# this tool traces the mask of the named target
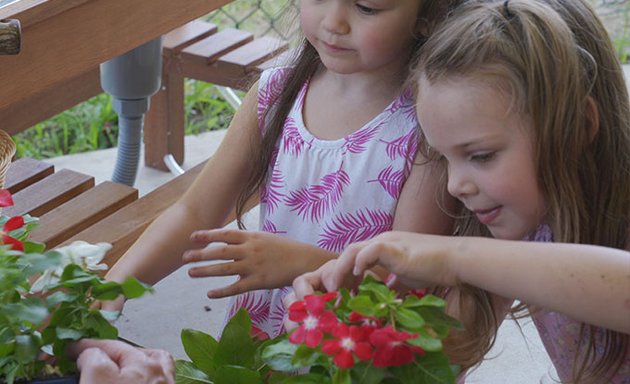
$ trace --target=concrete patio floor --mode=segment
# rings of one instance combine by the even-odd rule
[[[122,316],[117,324],[123,337],[145,346],[166,349],[178,358],[186,358],[179,337],[182,328],[193,328],[216,336],[222,323],[228,299],[212,300],[207,298],[206,291],[213,287],[229,284],[234,278],[190,279],[187,274],[187,268],[183,267],[164,279],[155,286],[155,294],[128,303]],[[496,344],[483,364],[470,375],[467,384],[520,384],[557,382],[554,370],[546,354],[536,331],[530,320],[521,321],[520,328],[512,321],[505,321],[500,329]],[[66,168],[93,175],[98,183],[110,179],[114,167],[116,152],[114,148],[84,154],[65,156],[47,160],[59,169]],[[225,131],[221,131],[186,137],[186,158],[183,168],[188,169],[211,156],[219,145]],[[170,174],[140,166],[136,186],[142,196],[175,176]],[[254,209],[246,219],[248,228],[257,229],[258,210]],[[624,66],[626,79],[630,81],[630,66]]]

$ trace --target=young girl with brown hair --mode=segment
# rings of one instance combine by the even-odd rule
[[[447,297],[467,328],[448,345],[453,360],[467,367],[481,361],[487,344],[513,300],[517,299],[530,314],[562,383],[630,383],[630,104],[620,65],[605,29],[586,0],[497,0],[493,1],[469,1],[432,36],[423,49],[415,75],[418,115],[426,140],[422,148],[445,168],[448,180],[444,187],[463,204],[458,214],[457,238],[393,232],[350,246],[337,260],[295,281],[297,294],[305,294],[316,288],[337,289],[338,285],[377,263],[391,270],[402,282],[413,287],[451,287]],[[475,322],[470,318],[489,319]]]
[[[183,197],[156,220],[107,275],[108,279],[121,280],[132,275],[151,285],[184,263],[224,259],[229,262],[193,267],[188,273],[193,277],[237,275],[241,278],[230,286],[208,292],[208,297],[215,298],[243,293],[232,300],[230,315],[242,307],[248,310],[256,327],[272,336],[281,333],[284,314],[283,300],[293,279],[335,257],[348,244],[394,228],[431,233],[450,233],[453,222],[440,211],[434,199],[434,190],[437,183],[422,165],[414,165],[419,131],[411,89],[404,86],[412,56],[426,39],[425,34],[454,1],[412,0],[300,0],[300,20],[305,39],[294,65],[266,71],[251,89],[233,120],[221,146]],[[224,225],[230,211],[235,209],[240,219],[246,202],[253,198],[261,201],[261,232],[215,229]],[[214,247],[203,248],[210,243],[225,243]],[[424,216],[407,214],[419,210]]]

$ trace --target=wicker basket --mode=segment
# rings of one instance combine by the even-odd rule
[[[11,163],[13,157],[16,151],[16,146],[10,135],[6,132],[0,129],[0,189],[4,186],[5,177],[8,169]]]

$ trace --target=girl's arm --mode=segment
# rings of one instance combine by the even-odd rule
[[[336,264],[331,289],[336,289],[337,282],[341,282],[350,274],[361,275],[366,268],[379,264],[395,273],[406,285],[418,287],[439,285],[452,286],[462,283],[473,285],[502,296],[517,299],[525,303],[561,313],[583,322],[630,334],[630,252],[617,249],[581,244],[543,243],[499,240],[484,238],[432,236],[398,232],[389,232],[368,241],[351,246],[341,255]]]
[[[193,231],[205,228],[214,228],[222,226],[235,205],[236,197],[246,181],[242,176],[247,174],[249,153],[248,149],[252,144],[260,142],[257,117],[257,84],[255,84],[244,98],[243,103],[235,115],[223,140],[215,155],[209,160],[200,174],[186,192],[177,202],[162,213],[145,231],[108,273],[106,277],[111,280],[121,281],[132,275],[149,284],[155,283],[182,265],[182,255],[185,250],[200,246],[189,239]]]
[[[453,233],[453,219],[447,215],[444,211],[453,212],[456,200],[447,194],[443,202],[439,196],[440,171],[418,154],[409,176],[402,189],[396,209],[393,226],[393,230],[423,233],[448,235]]]

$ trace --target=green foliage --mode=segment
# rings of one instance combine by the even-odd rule
[[[348,324],[351,312],[356,311],[362,315],[377,319],[380,324],[393,326],[396,330],[415,333],[419,336],[406,342],[410,345],[423,348],[425,352],[417,356],[412,363],[398,367],[378,368],[371,361],[357,361],[352,368],[344,369],[337,367],[330,356],[323,353],[320,346],[314,348],[290,343],[287,334],[272,340],[260,341],[251,337],[251,321],[246,311],[242,308],[228,323],[219,341],[204,333],[188,329],[182,331],[182,343],[190,361],[176,361],[176,382],[182,384],[213,383],[320,383],[341,384],[364,383],[368,384],[393,383],[445,384],[455,382],[458,367],[450,365],[446,356],[442,351],[441,339],[446,337],[450,328],[461,328],[460,323],[444,314],[445,301],[429,294],[421,298],[410,294],[402,298],[382,283],[369,277],[361,284],[358,295],[352,296],[346,289],[339,292],[340,300],[326,304],[339,320]]]
[[[41,244],[29,243],[27,239],[30,231],[35,227],[36,218],[26,217],[24,227],[10,232],[10,235],[24,242],[25,252],[12,250],[9,245],[0,245],[0,378],[8,384],[12,384],[17,379],[29,379],[50,371],[62,374],[76,371],[75,364],[67,358],[65,350],[68,343],[84,338],[100,338],[115,339],[118,335],[117,329],[109,323],[118,314],[90,308],[96,300],[110,300],[122,295],[128,297],[138,297],[151,289],[133,278],[121,284],[105,281],[87,265],[77,264],[65,254],[57,250],[44,251]],[[33,281],[44,276],[51,276],[41,291],[35,289]],[[40,358],[43,351],[55,357],[55,366],[51,367]],[[7,217],[1,217],[0,223],[4,223]],[[58,275],[51,271],[60,271]]]
[[[111,97],[103,93],[32,127],[18,134],[13,136],[16,143],[16,154],[17,158],[28,157],[39,159],[86,152],[115,147],[117,143],[118,131],[118,117],[112,108]],[[185,129],[185,134],[198,134],[212,130],[227,128],[233,114],[233,111],[228,103],[222,99],[216,88],[211,84],[193,80],[186,80],[185,113],[186,122]]]

